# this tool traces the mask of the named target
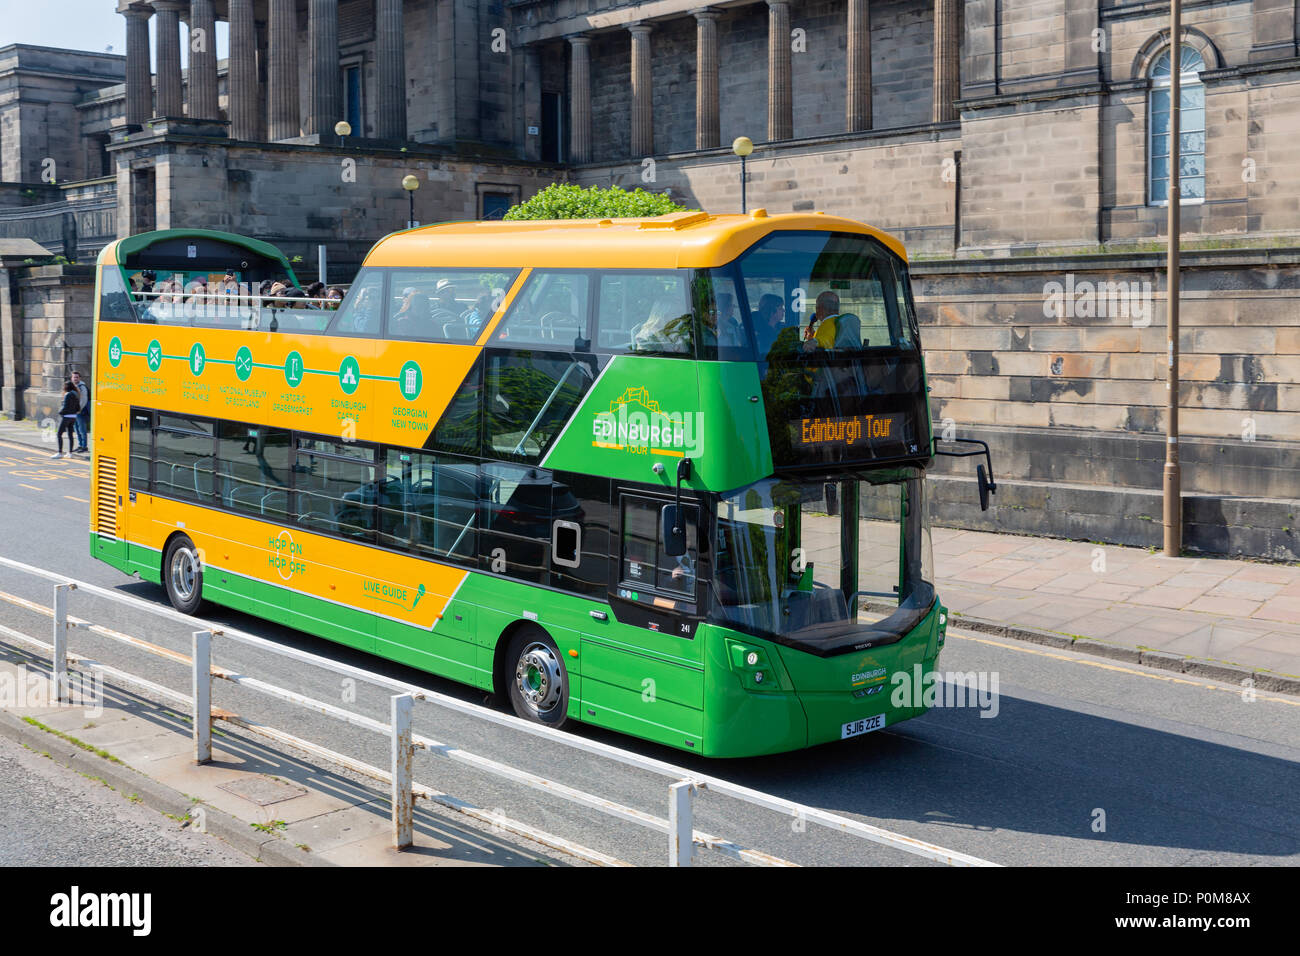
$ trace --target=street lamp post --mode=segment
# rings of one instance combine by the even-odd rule
[[[750,138],[743,136],[734,139],[732,146],[733,153],[741,158],[741,171],[742,213],[747,213],[747,205],[746,184],[747,180],[746,169],[746,161],[748,156],[753,153],[754,145]]]
[[[338,146],[343,147],[346,136],[350,135],[352,131],[351,125],[346,121],[340,121],[334,125],[334,130],[339,139]]]
[[[1163,531],[1164,555],[1172,557],[1180,556],[1182,547],[1181,472],[1178,446],[1179,430],[1179,304],[1180,300],[1181,170],[1180,142],[1181,126],[1181,0],[1171,0],[1170,55],[1170,103],[1168,205],[1167,297],[1167,432],[1163,495]]]
[[[414,218],[414,195],[420,184],[417,176],[408,173],[401,181],[402,188],[406,190],[408,194],[409,204],[409,215],[407,228],[414,228],[417,224]]]

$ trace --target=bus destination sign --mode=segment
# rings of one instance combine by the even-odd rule
[[[800,444],[805,447],[839,446],[848,449],[869,448],[877,444],[894,444],[902,438],[903,414],[883,415],[866,414],[866,415],[801,419],[798,432]]]

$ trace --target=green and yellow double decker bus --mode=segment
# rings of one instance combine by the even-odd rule
[[[776,753],[859,735],[922,713],[923,703],[893,699],[891,679],[936,666],[947,619],[933,584],[924,474],[935,452],[918,330],[902,244],[868,225],[822,214],[769,215],[758,209],[746,216],[683,213],[642,220],[448,223],[392,234],[374,246],[339,307],[268,293],[299,285],[289,262],[268,243],[210,231],[164,231],[117,240],[100,254],[95,338],[92,555],[164,587],[173,606],[193,614],[206,599],[494,693],[523,717],[553,726],[579,720],[711,757]]]

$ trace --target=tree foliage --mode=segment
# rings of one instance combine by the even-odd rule
[[[639,218],[656,216],[687,210],[665,194],[649,192],[640,188],[630,191],[618,186],[582,188],[573,183],[553,183],[526,201],[510,208],[503,218],[507,220],[535,220],[605,218]]]

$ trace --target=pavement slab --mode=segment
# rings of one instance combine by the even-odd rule
[[[1255,668],[1300,678],[1300,564],[1284,565],[1229,558],[1200,557],[1170,558],[1138,548],[972,531],[944,535],[942,549],[936,547],[935,565],[939,594],[953,613],[1003,627],[1039,629],[1135,650],[1140,648],[1227,663],[1249,673]]]

